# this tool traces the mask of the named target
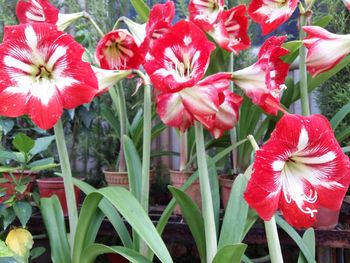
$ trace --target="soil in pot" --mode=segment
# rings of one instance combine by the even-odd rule
[[[226,209],[230,195],[232,187],[234,180],[237,177],[234,175],[226,175],[224,176],[219,176],[219,182],[221,189],[221,196],[224,210],[225,209]]]
[[[68,211],[65,192],[64,187],[63,178],[59,177],[50,177],[46,178],[36,179],[37,182],[41,198],[42,197],[49,197],[56,194],[59,199],[64,215],[66,216],[68,215]],[[76,200],[76,203],[77,207],[80,200],[81,192],[79,188],[75,187],[74,188]]]
[[[193,173],[194,172],[177,171],[173,170],[169,170],[170,176],[170,180],[173,186],[177,188],[180,188],[187,180]],[[199,181],[198,178],[186,191],[186,192],[197,205],[201,208],[201,197]],[[180,215],[182,214],[180,207],[177,205],[172,213]]]

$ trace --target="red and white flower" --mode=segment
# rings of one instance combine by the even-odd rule
[[[316,26],[306,26],[302,28],[308,35],[303,42],[307,49],[308,49],[306,62],[308,71],[314,76],[318,74],[329,70],[339,63],[346,55],[350,53],[350,35],[339,35],[331,33],[324,29],[320,27]]]
[[[223,102],[221,102],[217,112],[213,117],[213,123],[209,130],[215,139],[219,138],[223,135],[225,131],[232,129],[237,123],[239,118],[239,109],[243,101],[242,97],[226,89],[219,93],[219,99]]]
[[[139,24],[127,18],[123,18],[123,20],[127,25],[130,31],[134,37],[135,41],[140,48],[146,53],[153,47],[154,41],[160,38],[169,31],[172,26],[171,23],[175,15],[175,7],[173,1],[168,1],[163,4],[155,4],[152,8],[150,12],[149,19],[146,24]]]
[[[348,10],[350,10],[350,0],[343,0],[344,3]]]
[[[228,51],[236,54],[240,51],[246,49],[250,46],[250,40],[248,34],[248,19],[245,15],[246,11],[245,5],[240,5],[227,11],[223,11],[218,23],[214,25],[213,29],[208,32],[214,39],[220,47]]]
[[[230,74],[224,73],[219,73],[208,77],[199,82],[195,85],[176,92],[161,92],[157,97],[157,112],[161,119],[166,125],[176,127],[183,131],[192,125],[194,120],[200,121],[208,129],[213,127],[215,119],[215,115],[218,111],[221,103],[219,94],[228,89],[230,82]]]
[[[190,0],[189,5],[189,12],[190,20],[195,23],[205,31],[210,31],[213,27],[214,25],[220,17],[224,8],[224,0]]]
[[[281,37],[272,37],[265,41],[260,50],[258,56],[258,61],[254,64],[244,69],[233,72],[232,75],[233,80],[237,86],[244,90],[245,94],[252,99],[253,103],[258,105],[269,114],[276,115],[280,107],[280,99],[282,90],[285,88],[284,82],[289,70],[289,64],[284,62],[280,57],[288,54],[289,51],[281,46],[287,37],[283,36]]]
[[[148,73],[155,88],[164,92],[174,92],[179,91],[185,88],[192,87],[203,77],[208,66],[211,51],[215,48],[214,44],[208,41],[204,33],[194,24],[190,22],[182,20],[173,26],[172,30],[165,34],[164,37],[156,41],[150,53],[151,59],[144,64],[145,70]]]
[[[83,16],[83,12],[78,13],[66,14],[59,13],[59,10],[47,0],[18,0],[16,8],[16,14],[18,19],[21,24],[30,23],[45,23],[56,24],[59,29],[63,30],[71,24],[75,20]]]
[[[285,115],[277,124],[275,130],[268,141],[256,153],[253,169],[244,197],[250,206],[255,209],[261,218],[266,221],[270,220],[279,207],[285,219],[292,225],[296,227],[308,227],[314,224],[319,206],[334,210],[339,210],[344,196],[348,188],[350,180],[350,164],[349,159],[342,151],[335,138],[328,120],[320,115],[305,117],[294,115]]]
[[[253,21],[260,24],[263,34],[267,34],[273,31],[290,18],[297,7],[299,0],[252,0],[248,8],[248,12]]]
[[[17,117],[26,114],[28,114],[36,125],[43,129],[49,129],[55,124],[62,114],[63,108],[72,109],[82,104],[90,102],[93,99],[98,87],[96,78],[91,68],[90,64],[82,61],[82,57],[84,50],[71,36],[58,30],[53,24],[37,23],[5,27],[4,37],[4,41],[0,46],[0,115],[11,117]]]
[[[126,30],[122,29],[118,29],[107,34],[100,40],[96,48],[95,57],[98,64],[101,68],[106,69],[117,70],[138,69],[141,64],[144,63],[144,58],[145,54],[143,54],[135,42],[133,36]]]

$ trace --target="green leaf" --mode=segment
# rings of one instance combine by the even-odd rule
[[[39,257],[43,254],[45,253],[46,249],[43,247],[37,247],[33,248],[30,252],[31,260],[33,260]]]
[[[219,185],[217,171],[215,163],[209,156],[207,156],[207,160],[208,170],[209,180],[212,198],[213,207],[215,223],[215,228],[218,235],[219,228],[220,212],[220,202],[221,198],[220,193],[220,187]]]
[[[131,238],[122,218],[121,217],[114,207],[107,200],[103,199],[99,204],[99,207],[104,214],[112,225],[118,234],[124,246],[127,247],[131,248],[133,246]],[[80,180],[73,178],[73,180],[74,184],[78,187],[87,195],[95,191],[96,191],[96,189],[88,184]]]
[[[130,262],[135,263],[151,263],[151,261],[146,258],[136,251],[132,249],[124,247],[116,246],[114,246],[110,247],[105,245],[99,244],[92,244],[85,249],[83,253],[84,255],[84,263],[93,263],[98,255],[100,255],[108,253],[114,253],[122,255],[125,258]]]
[[[36,142],[26,135],[22,133],[18,133],[15,137],[12,143],[16,149],[20,151],[25,153],[29,153],[33,148]]]
[[[16,217],[15,213],[13,209],[13,207],[9,207],[2,213],[3,217],[3,228],[4,230],[7,229],[8,226],[13,222]]]
[[[0,240],[0,255],[0,262],[9,262],[11,261],[1,261],[2,260],[4,260],[4,257],[9,257],[13,256],[13,252],[9,249],[4,241]],[[13,261],[11,262],[16,262],[17,261]]]
[[[350,112],[350,101],[349,103],[345,105],[334,115],[330,121],[331,125],[334,131],[336,129],[341,122]]]
[[[2,166],[4,167],[0,167],[0,173],[10,172],[14,172],[15,171],[20,170],[21,167],[8,167]]]
[[[350,146],[346,146],[348,147],[343,147],[342,149],[344,153],[346,153],[350,152]]]
[[[243,240],[244,228],[248,214],[249,207],[243,198],[243,194],[246,188],[247,182],[246,178],[243,174],[239,174],[235,179],[233,184],[228,203],[226,208],[221,230],[218,246],[219,249],[227,245],[240,242]]]
[[[107,120],[107,121],[113,129],[115,133],[117,138],[120,138],[120,127],[118,118],[115,115],[111,109],[106,106],[108,105],[103,104],[101,107],[101,114],[103,117],[103,118]]]
[[[49,198],[41,198],[41,211],[43,219],[49,238],[50,245],[51,251],[51,258],[54,263],[63,263],[61,262],[70,263],[71,261],[70,252],[70,248],[67,237],[63,212],[58,198],[55,194]]]
[[[130,0],[131,3],[135,9],[142,21],[144,23],[148,21],[149,13],[150,13],[150,9],[147,5],[143,0]]]
[[[0,119],[0,129],[4,134],[5,135],[6,135],[13,129],[14,125],[14,121],[11,119]]]
[[[129,182],[130,192],[135,196],[137,200],[141,201],[141,177],[142,171],[141,162],[137,151],[135,146],[132,141],[128,136],[124,135],[123,137],[124,149],[125,160],[126,162],[129,180]]]
[[[47,150],[51,143],[55,140],[55,136],[45,136],[47,137],[42,137],[35,140],[35,144],[33,148],[30,150],[30,154],[33,156],[37,154]]]
[[[130,225],[146,243],[152,251],[156,254],[160,261],[165,262],[173,262],[169,253],[162,239],[155,228],[152,222],[136,198],[127,190],[124,187],[109,187],[103,188],[89,194],[86,198],[81,209],[77,230],[76,240],[73,251],[73,262],[77,263],[81,262],[83,249],[84,249],[83,244],[78,240],[84,240],[84,234],[88,231],[92,215],[95,213],[99,203],[103,197],[107,199],[120,213]]]
[[[200,256],[201,262],[206,262],[206,247],[205,238],[204,221],[201,212],[199,208],[187,194],[181,190],[168,185],[168,188],[176,200],[180,207],[184,218],[193,236]]]
[[[212,262],[215,263],[219,263],[228,262],[237,263],[241,262],[242,257],[247,247],[247,245],[242,243],[237,243],[239,244],[234,244],[225,246],[219,250],[218,251],[214,258]]]
[[[17,263],[19,262],[12,257],[3,257],[5,258],[0,258],[0,263]]]
[[[315,18],[315,22],[314,20],[312,24],[314,26],[319,26],[323,28],[327,27],[329,23],[330,23],[333,18],[332,15],[327,15],[329,16],[324,16],[320,18],[316,19]]]
[[[26,191],[27,187],[26,185],[16,185],[15,188],[16,191],[22,194]]]
[[[303,235],[303,240],[305,244],[306,245],[313,256],[314,258],[315,256],[315,233],[313,229],[314,228],[310,228],[306,230]],[[302,253],[299,254],[298,263],[308,263],[308,262],[305,257]]]
[[[299,54],[299,49],[302,45],[302,41],[298,40],[294,40],[296,41],[290,41],[284,44],[283,43],[283,47],[289,50],[289,54],[286,55],[282,57],[282,60],[287,63],[290,64],[296,59]]]
[[[52,163],[47,163],[49,164],[37,165],[30,165],[30,171],[32,172],[36,172],[45,170],[49,170],[57,167],[61,165],[60,164]]]
[[[292,227],[284,220],[279,216],[275,215],[276,223],[294,240],[298,246],[305,257],[308,263],[316,263],[316,261],[312,253],[308,247],[304,242],[303,240],[299,235],[294,229],[293,227]]]
[[[21,223],[23,228],[25,228],[27,223],[29,220],[32,214],[32,207],[28,202],[22,201],[21,201],[14,203],[13,206],[16,217],[17,216]]]
[[[1,150],[0,153],[0,162],[4,164],[9,160],[13,160],[18,161],[17,159],[17,155],[14,152],[4,151]]]
[[[348,127],[347,127],[343,130],[340,132],[335,135],[337,136],[335,136],[338,142],[342,142],[342,141],[350,136],[350,126]]]

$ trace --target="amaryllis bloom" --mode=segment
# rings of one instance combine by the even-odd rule
[[[318,74],[329,70],[339,63],[346,55],[350,53],[350,34],[346,35],[339,35],[331,33],[324,29],[320,27],[316,26],[306,26],[302,28],[308,35],[306,39],[303,40],[304,44],[308,50],[306,62],[308,71],[314,76]]]
[[[144,58],[145,54],[143,54],[135,42],[133,37],[127,30],[123,29],[119,29],[108,33],[100,40],[96,48],[95,57],[97,62],[101,68],[106,69],[117,70],[138,69],[140,65],[144,62]]]
[[[215,47],[214,43],[209,42],[204,34],[194,23],[182,20],[173,26],[172,30],[167,33],[160,39],[156,41],[150,53],[151,59],[144,64],[145,69],[149,75],[152,82],[155,88],[163,92],[175,92],[189,87],[193,87],[204,75],[209,63],[210,53]]]
[[[265,41],[260,50],[258,56],[258,61],[254,64],[244,69],[233,72],[232,78],[236,85],[243,89],[246,95],[252,99],[253,103],[258,105],[265,111],[270,114],[276,115],[280,107],[280,99],[282,90],[285,89],[284,82],[289,70],[289,64],[284,62],[280,57],[288,54],[289,51],[281,46],[286,38],[285,36],[279,37],[274,36]]]
[[[214,25],[220,17],[222,12],[224,8],[224,0],[190,0],[189,5],[189,10],[190,20],[195,23],[205,31],[210,31],[213,27]]]
[[[214,138],[216,139],[222,136],[224,132],[233,128],[237,124],[239,117],[239,109],[243,101],[242,97],[226,89],[219,93],[219,97],[222,102],[221,102],[217,112],[213,117],[212,127],[209,129]]]
[[[344,196],[348,188],[350,180],[350,164],[349,159],[343,152],[336,140],[328,120],[319,114],[306,117],[295,115],[284,115],[277,125],[269,140],[256,153],[253,169],[244,197],[250,206],[255,209],[261,218],[266,221],[270,220],[276,211],[280,209],[285,219],[292,225],[299,228],[312,226],[315,221],[319,206],[334,210],[339,210]]]
[[[350,10],[350,0],[343,0],[344,3],[348,10]]]
[[[250,40],[248,34],[248,19],[245,15],[246,11],[245,5],[240,5],[227,11],[223,11],[218,23],[214,25],[213,29],[208,32],[214,39],[220,47],[228,51],[236,54],[240,51],[246,49],[250,46]]]
[[[194,120],[198,120],[207,128],[213,128],[215,119],[214,116],[219,110],[220,104],[223,104],[220,94],[229,88],[230,80],[230,74],[224,73],[219,73],[208,77],[198,82],[195,86],[191,87],[185,88],[177,92],[169,93],[161,92],[157,97],[157,112],[161,119],[166,125],[176,127],[183,131],[184,131],[192,125]]]
[[[63,108],[72,109],[82,104],[90,102],[93,99],[98,87],[96,78],[91,68],[90,64],[82,61],[82,56],[85,49],[80,45],[69,35],[63,32],[57,30],[56,25],[41,23],[35,23],[4,27],[4,41],[0,46],[0,115],[11,117],[17,117],[26,114],[28,114],[36,125],[43,129],[48,129],[54,126],[62,114]]]
[[[260,24],[263,34],[267,34],[273,31],[290,18],[297,7],[299,0],[252,0],[248,8],[248,12],[253,21]]]
[[[154,41],[160,38],[169,31],[172,26],[171,23],[175,15],[175,7],[173,1],[168,1],[163,4],[155,4],[150,11],[148,22],[144,24],[139,24],[127,18],[123,18],[123,20],[127,25],[134,37],[135,41],[140,48],[146,53],[153,47]]]
[[[16,8],[16,14],[18,19],[21,24],[30,23],[45,23],[56,24],[59,29],[63,30],[70,25],[69,24],[78,18],[83,16],[83,12],[70,14],[65,14],[59,13],[59,10],[47,0],[18,0]]]

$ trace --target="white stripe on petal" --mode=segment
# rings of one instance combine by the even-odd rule
[[[280,171],[284,168],[285,162],[280,160],[275,160],[277,161],[274,161],[272,165],[273,171],[279,172]]]
[[[32,26],[30,25],[28,25],[25,30],[26,41],[29,47],[34,51],[37,49],[38,40],[35,32]]]
[[[308,146],[309,140],[308,134],[305,128],[303,127],[302,126],[301,131],[299,137],[297,148],[298,151],[302,151],[304,149]]]
[[[18,69],[25,72],[29,74],[31,74],[35,73],[37,69],[33,65],[29,65],[13,57],[9,56],[5,56],[4,59],[4,64],[8,67],[10,67]]]
[[[48,63],[47,61],[47,66],[48,70],[52,70],[53,69],[55,64],[59,59],[65,55],[67,50],[66,48],[62,46],[58,46],[55,50],[53,54],[50,57]]]
[[[300,162],[307,164],[322,164],[328,162],[333,161],[336,157],[335,153],[332,151],[320,156],[311,157],[293,156],[292,160]]]

